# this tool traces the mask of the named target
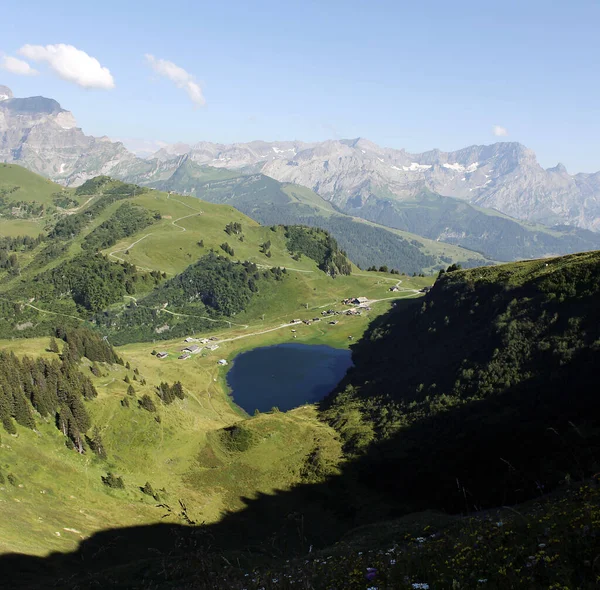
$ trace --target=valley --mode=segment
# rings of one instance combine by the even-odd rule
[[[598,75],[600,3],[483,2],[231,2],[223,3],[11,2],[1,7],[0,48],[0,590],[598,590],[600,586],[600,194]]]

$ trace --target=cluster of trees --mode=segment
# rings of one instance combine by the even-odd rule
[[[244,310],[254,293],[258,292],[260,282],[272,276],[269,271],[260,271],[255,264],[248,262],[234,262],[211,251],[187,268],[184,272],[169,280],[143,300],[144,305],[160,305],[167,300],[170,308],[182,309],[200,303],[210,311],[228,316],[234,315]]]
[[[168,405],[172,403],[176,398],[183,400],[185,396],[181,382],[178,381],[171,385],[165,382],[161,382],[159,386],[156,387],[157,394],[164,404]]]
[[[69,353],[73,361],[78,362],[83,356],[94,362],[105,362],[110,364],[114,363],[123,364],[123,360],[116,354],[112,346],[98,333],[86,327],[68,328],[58,327],[55,332],[55,336],[67,343]],[[52,336],[50,343],[49,350],[52,352],[58,352],[58,344]]]
[[[20,267],[17,255],[13,252],[11,253],[6,250],[0,250],[0,269],[7,270],[10,274],[15,275],[20,273]]]
[[[13,353],[0,352],[0,419],[6,431],[12,434],[16,433],[15,422],[29,428],[35,428],[37,414],[43,419],[52,419],[67,439],[68,446],[76,448],[78,452],[83,453],[86,447],[85,435],[92,424],[83,402],[97,397],[97,393],[90,379],[81,373],[71,358],[69,344],[64,344],[65,352],[61,362],[54,360],[50,361],[40,358],[34,360],[28,357],[19,358]]]
[[[69,250],[69,244],[67,243],[55,241],[51,241],[45,245],[45,247],[38,252],[36,254],[27,267],[29,269],[41,268],[50,262],[56,260]]]
[[[286,275],[285,269],[277,268],[261,270],[251,262],[234,262],[211,251],[189,267],[182,273],[165,282],[146,296],[122,311],[97,314],[94,319],[102,329],[111,331],[111,341],[116,344],[160,338],[173,338],[188,333],[227,324],[220,324],[214,320],[225,319],[243,311],[260,290],[263,283],[273,280],[282,280]],[[162,310],[166,303],[170,312],[176,312],[179,316]]]
[[[67,194],[58,192],[60,193],[54,193],[52,201],[55,206],[64,209],[70,209],[78,206],[79,204],[78,202]]]
[[[97,251],[111,246],[121,239],[132,235],[138,231],[150,225],[161,218],[161,214],[157,212],[153,214],[144,208],[133,205],[129,203],[125,203],[118,208],[112,216],[97,227],[90,233],[85,238],[82,243],[82,248],[86,250]]]
[[[259,248],[261,253],[265,254],[269,259],[272,256],[270,248],[271,248],[271,242],[272,241],[268,240],[267,241],[261,244]]]
[[[136,185],[114,181],[108,177],[97,177],[88,181],[76,189],[76,195],[96,195],[102,193],[95,202],[79,213],[63,216],[48,235],[52,238],[61,239],[69,239],[79,234],[91,220],[95,219],[104,209],[114,202],[143,193],[147,190]]]
[[[35,238],[28,236],[0,237],[0,268],[8,271],[10,275],[16,275],[20,274],[20,268],[19,259],[16,253],[30,251],[37,247],[45,239],[42,233]]]
[[[405,273],[401,273],[399,270],[393,269],[395,268],[390,269],[385,265],[383,265],[378,268],[376,266],[372,266],[366,269],[369,272],[382,272],[399,275]]]
[[[233,257],[235,254],[234,249],[226,242],[222,244],[221,243],[220,247],[222,250],[228,254]]]
[[[62,263],[52,269],[39,274],[24,286],[20,286],[18,292],[13,292],[14,297],[21,297],[24,292],[30,297],[51,303],[66,299],[71,301],[85,310],[93,312],[97,312],[118,301],[126,294],[135,294],[138,285],[158,285],[164,276],[157,271],[147,273],[138,271],[135,266],[126,262],[116,263],[109,261],[107,257],[100,254],[91,255],[83,254]]]
[[[37,247],[45,239],[43,234],[40,234],[34,238],[30,236],[16,236],[12,237],[4,236],[0,237],[0,251],[9,251],[13,252],[24,251],[30,251]]]
[[[336,240],[327,232],[323,230],[304,226],[295,225],[284,227],[285,234],[287,242],[287,247],[290,253],[297,255],[304,255],[316,261],[320,269],[333,277],[340,274],[345,275],[351,275],[351,263],[347,258],[345,252],[339,250]]]
[[[593,253],[543,261],[444,273],[425,300],[406,301],[372,324],[364,340],[355,345],[353,358],[355,366],[339,390],[326,399],[323,416],[340,432],[347,454],[369,454],[361,481],[378,482],[374,487],[397,495],[411,510],[436,507],[451,510],[465,509],[465,500],[471,508],[524,500],[559,484],[565,476],[587,477],[597,467],[594,458],[600,451],[600,436],[594,416],[598,415],[595,368],[600,338],[600,308],[596,305],[600,292],[600,255]]]
[[[225,226],[225,230],[224,231],[229,235],[238,235],[242,234],[242,227],[241,223],[237,222],[230,222]]]
[[[14,186],[10,187],[4,187],[0,188],[0,215],[16,217],[22,218],[26,217],[39,216],[43,214],[45,209],[44,205],[35,201],[16,201],[10,200],[9,195],[10,195],[16,192],[21,188],[18,186]]]

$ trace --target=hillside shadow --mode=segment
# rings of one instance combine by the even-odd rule
[[[593,420],[600,409],[600,399],[589,369],[597,362],[597,354],[591,349],[567,367],[555,370],[551,382],[532,379],[497,396],[454,408],[397,431],[390,439],[372,445],[365,454],[345,463],[340,472],[320,483],[298,485],[289,490],[242,500],[246,508],[226,514],[218,523],[196,526],[168,523],[98,531],[71,553],[55,553],[43,558],[19,554],[0,555],[0,586],[8,588],[221,588],[216,577],[225,562],[249,568],[307,554],[310,550],[330,546],[354,528],[429,508],[457,514],[524,501],[552,490],[569,474],[573,480],[587,477],[597,469],[600,452],[600,432]],[[371,324],[365,338],[375,336],[386,320],[380,317]],[[355,344],[355,353],[363,345]]]

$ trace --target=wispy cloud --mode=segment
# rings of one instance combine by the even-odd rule
[[[196,81],[194,76],[172,62],[158,58],[150,54],[145,54],[145,58],[152,69],[158,74],[165,77],[171,81],[179,88],[185,90],[192,102],[198,106],[204,106],[206,102],[200,86]]]
[[[115,87],[114,79],[108,68],[102,66],[98,60],[85,52],[71,45],[61,44],[43,46],[26,44],[17,53],[30,60],[36,62],[46,63],[51,70],[62,79],[76,84],[85,88],[111,89]]]
[[[492,129],[492,133],[496,136],[499,137],[503,137],[508,136],[508,131],[506,128],[499,125],[494,125]]]
[[[2,56],[0,59],[0,69],[19,75],[30,76],[37,75],[39,72],[30,66],[30,64],[23,60],[10,56]]]

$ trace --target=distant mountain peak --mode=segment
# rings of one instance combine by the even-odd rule
[[[13,98],[13,94],[11,90],[11,89],[6,86],[2,85],[0,85],[0,101],[3,101],[8,99]]]
[[[559,162],[555,167],[547,169],[548,172],[558,173],[568,175],[568,172],[564,164],[563,164]]]

